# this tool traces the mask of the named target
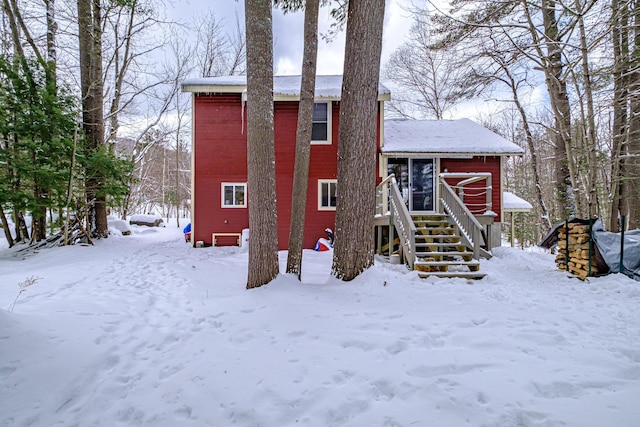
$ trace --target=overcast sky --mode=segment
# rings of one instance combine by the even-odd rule
[[[273,15],[275,70],[277,75],[291,75],[300,74],[303,48],[303,24],[304,12],[285,14],[278,10],[274,10]],[[166,10],[169,18],[186,24],[193,23],[197,16],[203,16],[207,10],[213,11],[217,19],[224,21],[229,33],[233,33],[237,15],[243,28],[244,26],[244,0],[176,0],[173,5],[168,5]],[[408,9],[426,6],[428,0],[386,0],[381,66],[385,65],[391,55],[405,40],[412,24],[412,16]],[[344,46],[345,35],[343,31],[329,44],[321,38],[319,44],[317,74],[343,74]],[[480,115],[486,115],[492,111],[504,108],[506,104],[493,101],[470,100],[460,103],[445,114],[445,118],[476,118]],[[319,33],[327,33],[332,22],[328,6],[320,9]],[[395,86],[393,81],[382,81],[393,91]],[[195,72],[192,77],[198,77]]]
[[[274,38],[274,61],[277,74],[282,75],[300,74],[303,43],[303,12],[294,13],[285,15],[278,10],[274,10],[273,18]],[[168,7],[167,12],[170,18],[176,19],[186,23],[194,21],[195,17],[204,15],[203,11],[210,9],[214,12],[217,18],[225,21],[230,33],[234,30],[236,14],[244,27],[244,0],[185,0]],[[411,25],[410,13],[405,10],[411,4],[411,0],[387,0],[384,28],[382,61],[383,65],[391,54],[404,40]],[[319,40],[318,65],[318,74],[342,74],[343,70],[344,42],[344,31],[332,43]],[[329,8],[325,7],[320,9],[320,33],[326,33],[330,26]],[[414,0],[414,4],[423,6],[425,2],[421,0]]]

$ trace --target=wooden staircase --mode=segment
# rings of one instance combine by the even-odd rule
[[[487,275],[480,272],[479,257],[490,258],[490,237],[474,214],[471,213],[454,191],[442,178],[440,182],[440,192],[441,196],[438,211],[412,215],[408,210],[393,174],[387,177],[377,186],[376,199],[376,214],[373,221],[378,230],[377,253],[391,253],[397,243],[403,261],[413,270],[417,270],[420,277],[456,277],[472,279],[481,279]],[[383,228],[388,228],[387,238],[392,240],[392,244],[383,244]],[[493,223],[493,215],[489,220]]]
[[[479,261],[473,258],[473,254],[461,240],[456,226],[449,222],[447,214],[432,213],[420,215],[411,215],[416,228],[415,239],[415,256],[414,269],[418,271],[419,277],[424,278],[433,276],[440,277],[453,277],[473,279],[480,279],[487,275],[479,271],[480,267]]]

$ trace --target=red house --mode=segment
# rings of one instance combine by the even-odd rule
[[[461,236],[460,243],[446,250],[467,245],[475,257],[488,253],[499,237],[499,225],[502,220],[502,170],[505,157],[523,154],[518,146],[469,120],[437,121],[384,120],[384,102],[390,100],[390,91],[381,84],[379,88],[378,177],[380,198],[376,220],[379,251],[392,252],[396,247],[411,267],[420,262],[422,227],[430,217],[448,225],[446,232]],[[244,76],[189,79],[182,84],[183,91],[192,93],[193,126],[192,167],[192,242],[219,246],[240,244],[243,230],[248,228],[247,181],[246,108],[246,80]],[[342,77],[338,76],[317,76],[314,112],[304,247],[313,248],[318,238],[324,236],[324,228],[334,228],[337,178],[337,142]],[[274,80],[274,125],[279,249],[286,249],[288,242],[300,81],[300,76],[276,76]],[[474,222],[482,224],[482,237],[472,238]],[[401,213],[415,228],[412,238],[411,224],[401,224]],[[389,251],[388,241],[396,242]]]

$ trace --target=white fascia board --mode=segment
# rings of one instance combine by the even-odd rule
[[[274,94],[274,101],[300,101],[300,96],[296,94],[297,95],[279,94]],[[313,98],[317,102],[324,102],[341,101],[341,96],[321,96]],[[378,95],[378,101],[385,101],[390,99],[389,94],[383,94]],[[243,95],[243,98],[246,99],[246,90]]]
[[[382,151],[382,155],[386,157],[402,157],[413,158],[424,157],[447,158],[457,158],[470,159],[474,157],[491,157],[495,156],[500,157],[506,157],[514,155],[521,156],[521,153],[494,153],[472,152],[400,152]]]
[[[227,86],[214,85],[182,84],[182,92],[199,94],[222,93],[235,93],[242,94],[243,100],[247,98],[246,86],[225,85]],[[274,94],[273,99],[275,101],[299,101],[301,97],[297,94]],[[316,97],[314,101],[323,102],[341,101],[341,96],[325,96],[323,97]],[[383,93],[378,95],[378,101],[388,101],[391,96],[387,93]]]
[[[201,93],[242,93],[246,90],[246,86],[232,85],[213,85],[191,84],[182,84],[182,92]]]

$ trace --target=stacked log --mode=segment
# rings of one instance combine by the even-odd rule
[[[558,230],[558,253],[555,260],[559,269],[569,271],[583,280],[590,275],[595,275],[599,273],[596,257],[595,245],[590,240],[590,227],[588,224],[572,223],[568,223],[568,240],[566,226],[561,226]],[[591,255],[591,271],[589,271],[590,259]],[[567,262],[567,251],[568,253],[568,265]],[[588,248],[592,245],[591,250]]]

